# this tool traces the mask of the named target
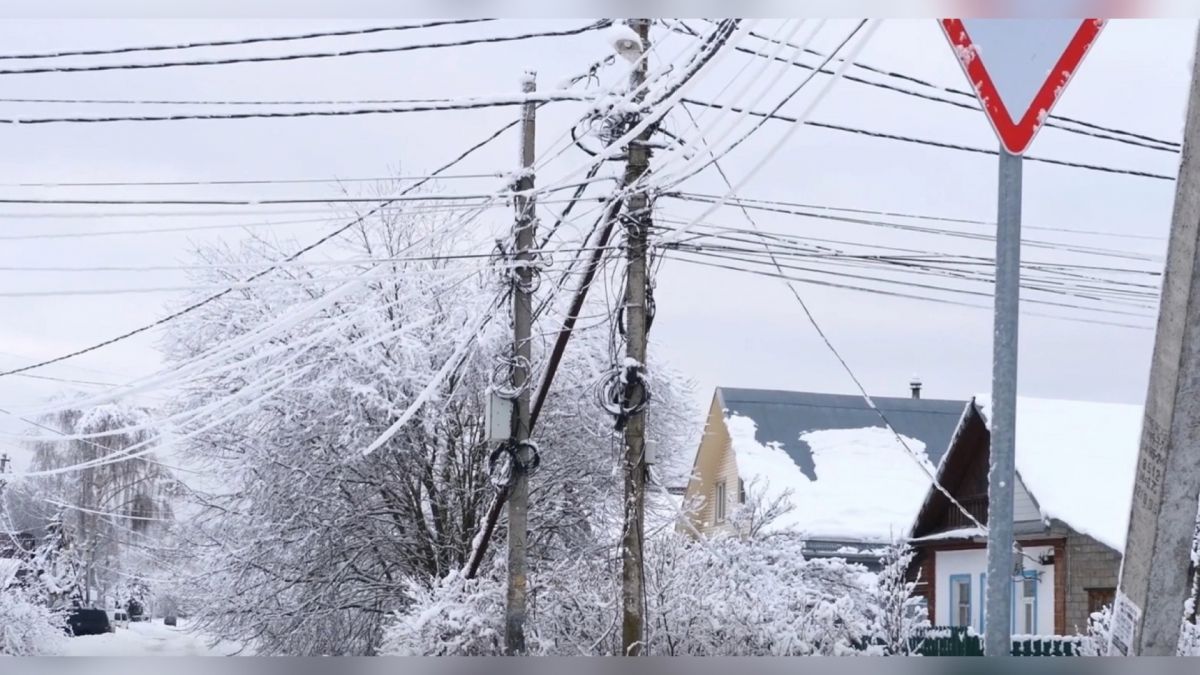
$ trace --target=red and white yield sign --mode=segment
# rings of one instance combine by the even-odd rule
[[[1004,148],[1012,154],[1022,155],[1045,120],[1105,23],[1100,19],[1028,19],[942,19],[941,24]]]

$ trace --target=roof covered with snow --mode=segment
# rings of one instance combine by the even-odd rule
[[[1016,471],[1041,509],[1043,517],[1060,520],[1075,530],[1094,538],[1118,551],[1123,551],[1132,499],[1143,414],[1142,405],[1059,400],[1019,397],[1016,412]],[[976,402],[985,420],[990,420],[990,396],[979,395]]]
[[[750,494],[761,494],[768,502],[787,493],[792,509],[773,523],[773,528],[795,530],[813,538],[883,542],[902,536],[911,525],[931,482],[929,476],[953,433],[966,402],[904,399],[874,399],[905,442],[898,441],[860,397],[724,388],[719,390],[738,471]]]
[[[727,412],[749,417],[756,424],[756,440],[760,443],[777,443],[810,480],[818,480],[812,447],[802,436],[812,431],[884,428],[878,413],[870,409],[861,396],[722,387],[717,390],[720,404]],[[874,401],[896,431],[907,437],[921,441],[931,462],[936,466],[947,448],[968,401],[873,397]]]

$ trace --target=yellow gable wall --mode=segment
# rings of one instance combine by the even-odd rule
[[[703,435],[698,448],[690,480],[686,492],[685,503],[692,508],[689,524],[681,523],[679,527],[681,531],[693,532],[693,528],[705,533],[726,527],[715,523],[716,511],[716,486],[723,479],[726,486],[726,515],[730,514],[737,505],[738,495],[738,472],[729,434],[724,419],[724,414],[718,396],[714,394]]]

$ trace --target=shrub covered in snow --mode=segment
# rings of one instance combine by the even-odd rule
[[[747,539],[724,537],[695,541],[673,533],[648,540],[646,579],[646,653],[664,655],[838,655],[899,653],[905,649],[896,641],[909,634],[922,618],[906,611],[911,608],[911,585],[893,584],[887,575],[882,583],[862,567],[839,560],[808,560],[801,553],[802,541],[792,536]],[[596,655],[620,653],[619,559],[595,554],[545,564],[531,577],[527,645],[531,654]],[[454,575],[426,589],[412,588],[412,601],[386,632],[384,653],[411,655],[479,655],[503,653],[504,573],[497,567],[487,578],[467,581]]]
[[[0,656],[27,656],[52,655],[60,652],[66,638],[65,616],[60,612],[51,610],[43,604],[37,602],[23,589],[11,586],[0,590]]]

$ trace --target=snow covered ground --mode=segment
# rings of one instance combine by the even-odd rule
[[[178,627],[165,626],[159,618],[151,622],[130,623],[127,628],[119,626],[113,634],[72,637],[68,639],[63,653],[68,656],[228,656],[237,652],[237,647],[223,643],[210,648],[211,641],[202,636],[189,632],[183,620]]]

